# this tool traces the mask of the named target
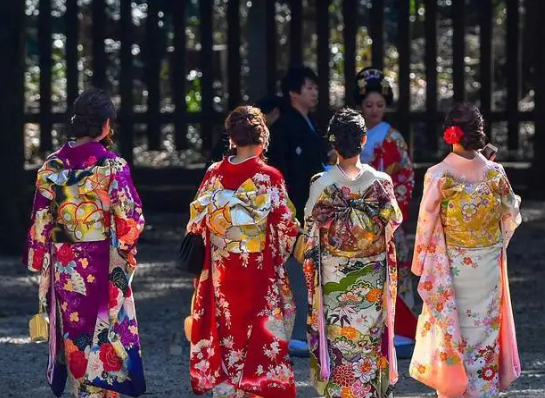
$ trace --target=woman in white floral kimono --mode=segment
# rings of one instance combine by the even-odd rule
[[[421,276],[418,291],[424,303],[418,323],[416,345],[410,368],[410,376],[436,389],[440,398],[487,398],[498,397],[500,391],[505,389],[521,374],[507,276],[506,248],[514,230],[521,222],[519,210],[520,198],[514,194],[502,166],[485,158],[480,152],[485,142],[483,119],[478,109],[469,103],[460,103],[453,107],[446,119],[444,137],[454,150],[440,163],[430,168],[425,176],[424,193],[420,208],[412,269],[415,274]]]
[[[396,201],[391,178],[387,175],[361,163],[359,156],[366,139],[364,118],[352,109],[343,109],[334,114],[329,127],[329,139],[338,155],[339,164],[314,178],[305,210],[305,227],[306,245],[304,267],[309,293],[308,337],[311,356],[311,379],[318,392],[329,398],[389,398],[393,386],[397,381],[397,366],[394,344],[394,316],[397,291],[397,267],[393,234],[403,218]]]

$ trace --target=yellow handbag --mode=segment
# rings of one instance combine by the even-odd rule
[[[49,339],[49,324],[48,320],[44,314],[43,309],[41,303],[39,309],[39,313],[33,316],[32,317],[29,322],[29,330],[30,340],[33,342],[47,342]]]

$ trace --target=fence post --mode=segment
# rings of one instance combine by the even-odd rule
[[[345,92],[345,105],[351,106],[355,106],[353,95],[356,85],[355,81],[356,67],[356,38],[357,30],[356,26],[357,20],[357,2],[350,0],[343,0],[342,9],[344,25],[343,36],[345,48],[344,61]]]
[[[329,43],[330,39],[329,18],[329,0],[317,0],[316,7],[317,35],[318,42],[322,44],[318,46],[317,52],[318,66],[317,64],[318,83],[319,99],[317,116],[317,120],[319,128],[325,131],[330,113],[329,83],[330,81],[330,54]]]
[[[121,40],[120,56],[119,92],[121,99],[119,122],[121,129],[121,133],[119,139],[120,151],[125,160],[131,165],[133,161],[133,112],[134,101],[133,97],[133,57],[132,52],[133,38],[132,11],[131,0],[120,0],[120,42]]]
[[[431,140],[427,142],[427,146],[434,157],[437,153],[438,146],[437,127],[437,56],[437,21],[438,11],[437,0],[425,0],[425,29],[426,47],[425,54],[426,86],[426,103],[427,125],[428,135]]]
[[[541,51],[536,47],[535,66],[534,80],[535,96],[535,132],[533,145],[534,149],[534,158],[532,164],[532,178],[529,178],[530,192],[535,196],[542,198],[545,196],[545,187],[543,183],[543,177],[545,174],[545,157],[541,155],[540,149],[545,148],[545,74],[540,72],[545,70],[545,51]],[[544,37],[545,33],[545,24],[543,23],[545,16],[545,2],[541,0],[528,0],[533,2],[533,10],[540,15],[535,20],[541,22],[536,24],[535,31],[536,37]]]
[[[52,128],[51,113],[52,101],[51,103],[52,65],[52,28],[51,5],[51,0],[40,0],[39,6],[38,29],[38,46],[39,56],[40,78],[39,88],[40,94],[40,153],[44,154],[52,149],[52,137],[51,132]]]
[[[0,91],[0,169],[10,171],[3,173],[4,194],[0,196],[0,252],[20,255],[24,240],[25,231],[28,224],[26,217],[26,185],[24,169],[24,82],[25,60],[25,2],[20,0],[3,0],[0,16],[0,46],[2,53],[0,60],[0,81],[2,89]]]

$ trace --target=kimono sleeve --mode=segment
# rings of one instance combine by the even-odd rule
[[[109,195],[111,202],[111,208],[115,230],[112,241],[115,249],[117,250],[121,257],[127,260],[129,266],[134,267],[136,266],[135,256],[137,251],[136,248],[138,239],[144,228],[145,221],[144,219],[141,201],[133,183],[128,164],[123,160],[118,158],[113,161],[114,163],[111,169],[111,182],[109,188]]]
[[[277,246],[275,252],[275,264],[278,265],[284,264],[293,252],[293,251],[300,229],[299,223],[295,217],[296,212],[294,207],[288,196],[284,180],[280,175],[272,179],[271,189],[272,195],[271,199],[272,207],[268,222],[269,223],[271,232],[275,234],[275,239]]]
[[[313,215],[313,211],[316,204],[325,187],[321,182],[319,178],[322,174],[320,173],[312,178],[310,188],[309,198],[305,206],[304,243],[305,246],[303,268],[308,294],[308,304],[312,309],[314,293],[316,288],[316,271],[320,264],[320,241],[319,230],[316,225]]]
[[[383,190],[379,212],[379,216],[385,225],[388,231],[388,238],[392,237],[394,232],[403,221],[403,216],[395,195],[395,189],[390,179],[382,181],[381,185]]]
[[[391,176],[394,188],[395,195],[402,213],[404,219],[408,219],[409,206],[414,187],[414,167],[409,155],[408,148],[404,138],[398,131],[394,130],[391,134],[390,139],[392,143],[391,150],[394,154],[390,160],[386,159],[385,171]]]
[[[208,201],[205,197],[206,193],[210,188],[212,184],[212,176],[214,175],[214,171],[217,166],[217,163],[213,163],[207,170],[196,193],[194,200],[190,205],[190,219],[186,227],[186,233],[191,233],[203,236],[204,240],[205,228],[205,222],[206,220],[204,211]]]
[[[434,252],[433,243],[436,223],[439,222],[441,197],[439,184],[441,176],[437,173],[427,170],[424,180],[424,190],[419,210],[415,240],[413,261],[412,264],[412,272],[419,277],[422,273],[426,257],[429,252]]]
[[[48,175],[53,171],[50,162],[46,162],[42,168],[38,171],[36,185],[36,189],[32,207],[30,228],[27,236],[24,255],[23,256],[23,263],[30,271],[37,272],[47,268],[50,262],[50,237],[54,222],[50,207],[51,202],[54,198],[54,193],[47,180]]]
[[[502,166],[498,164],[501,173],[498,188],[499,194],[501,198],[502,212],[502,227],[504,242],[506,248],[513,234],[515,229],[521,224],[522,220],[520,210],[521,198],[514,193],[507,176]]]

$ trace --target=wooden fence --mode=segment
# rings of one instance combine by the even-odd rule
[[[119,92],[121,99],[118,123],[122,131],[120,135],[120,151],[128,160],[132,159],[134,142],[133,129],[134,124],[146,124],[148,149],[157,150],[161,148],[160,131],[163,124],[175,125],[175,144],[178,149],[188,148],[187,131],[188,124],[200,124],[204,152],[213,146],[214,126],[220,124],[224,114],[217,112],[213,105],[213,0],[199,0],[201,53],[199,57],[201,77],[201,112],[186,112],[185,94],[186,64],[186,16],[189,0],[147,0],[146,34],[144,42],[145,68],[144,76],[148,92],[147,109],[145,113],[135,112],[133,105],[133,56],[131,52],[133,41],[132,0],[119,0],[120,53]],[[402,133],[409,135],[415,123],[425,123],[426,129],[434,138],[426,142],[429,152],[437,152],[440,124],[444,116],[438,109],[438,0],[420,0],[424,7],[426,98],[425,111],[411,111],[411,21],[411,0],[396,0],[398,26],[397,45],[399,57],[398,96],[397,107],[392,119]],[[493,111],[493,15],[494,0],[481,0],[478,5],[480,46],[480,106],[487,122],[508,122],[508,148],[510,152],[519,149],[519,123],[533,120],[533,112],[518,110],[521,91],[521,4],[518,0],[506,1],[506,42],[507,98],[505,110]],[[52,125],[66,121],[67,114],[52,112],[51,92],[52,46],[51,0],[39,0],[38,30],[39,34],[40,100],[39,113],[26,114],[24,122],[40,124],[40,152],[49,152],[52,148]],[[227,4],[228,40],[227,58],[228,108],[232,108],[241,103],[241,57],[240,0],[229,0]],[[470,4],[465,0],[451,0],[453,34],[452,38],[453,82],[454,100],[465,99],[465,55],[466,11]],[[175,111],[168,113],[161,111],[159,86],[160,60],[165,51],[165,45],[159,34],[158,17],[160,13],[170,13],[173,23],[173,45],[171,82]],[[66,40],[67,94],[68,104],[72,103],[78,92],[78,0],[67,0],[64,21]],[[329,92],[330,60],[330,25],[327,11],[332,0],[315,0],[316,19],[318,87],[323,94]],[[344,51],[344,74],[347,93],[351,93],[355,85],[354,76],[356,69],[356,37],[359,0],[342,0]],[[105,0],[92,0],[92,84],[99,87],[106,86],[106,57],[104,45]],[[277,1],[258,0],[264,9],[265,40],[263,47],[266,87],[269,92],[275,91],[277,84],[277,33],[275,15]],[[373,0],[369,13],[373,66],[383,68],[385,53],[385,11],[387,0]],[[302,22],[305,2],[301,0],[289,0],[291,15],[289,34],[291,64],[303,63],[303,27]],[[318,107],[319,123],[323,126],[331,112],[328,95],[320,95]],[[350,94],[345,101],[352,106]]]

